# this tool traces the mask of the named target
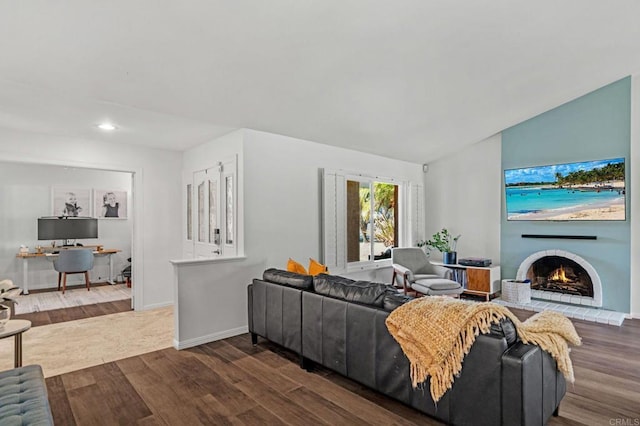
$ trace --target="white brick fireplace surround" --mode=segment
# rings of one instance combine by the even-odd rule
[[[551,256],[565,257],[579,264],[589,275],[593,284],[593,297],[571,295],[539,290],[532,290],[532,301],[528,304],[515,304],[498,299],[494,301],[510,307],[539,312],[545,310],[551,310],[561,312],[567,317],[594,322],[620,326],[625,318],[625,313],[600,309],[602,305],[602,283],[599,276],[591,264],[578,255],[562,250],[546,250],[534,253],[525,259],[521,264],[518,270],[516,279],[524,281],[527,277],[527,272],[533,263],[542,257]]]
[[[573,253],[563,250],[554,249],[552,250],[545,250],[534,253],[528,257],[521,263],[516,276],[516,280],[525,280],[529,269],[537,260],[549,256],[555,256],[569,259],[580,265],[587,273],[591,279],[593,286],[593,297],[564,294],[541,290],[532,290],[532,297],[538,299],[553,301],[578,305],[600,307],[602,306],[602,285],[601,280],[598,274],[591,264],[581,257]]]

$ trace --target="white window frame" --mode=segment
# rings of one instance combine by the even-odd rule
[[[330,273],[346,273],[387,267],[391,267],[391,259],[372,260],[355,262],[347,262],[346,210],[347,206],[346,180],[379,182],[397,185],[399,189],[398,202],[398,246],[414,246],[417,236],[423,234],[422,228],[423,197],[421,185],[400,179],[386,176],[378,176],[369,174],[330,169],[322,169],[322,223],[323,263],[328,266]]]
[[[374,242],[371,240],[369,246],[370,250],[369,252],[370,260],[346,262],[348,272],[372,269],[382,267],[391,266],[391,259],[386,259],[374,260]],[[373,177],[360,174],[356,175],[350,174],[345,176],[345,186],[348,181],[352,181],[362,183],[368,183],[372,194],[370,202],[372,205],[374,201],[374,192],[373,185],[376,183],[384,183],[398,186],[399,192],[402,188],[402,184],[388,178]],[[400,216],[403,210],[402,205],[401,195],[399,194],[399,206],[395,206],[399,211],[398,219],[401,223]],[[373,216],[372,214],[370,221],[372,232],[371,238],[374,239],[375,230],[372,221]],[[398,233],[400,234],[400,222],[398,224]],[[400,235],[396,237],[400,242]],[[371,212],[373,212],[373,204],[371,207]],[[345,210],[347,207],[346,202],[345,204]],[[345,231],[345,239],[346,235],[346,228]]]

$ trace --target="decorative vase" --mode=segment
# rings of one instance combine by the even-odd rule
[[[2,329],[7,321],[9,321],[11,314],[11,309],[7,306],[0,304],[0,329]]]
[[[443,255],[443,263],[446,264],[456,264],[457,262],[457,252],[444,252]]]

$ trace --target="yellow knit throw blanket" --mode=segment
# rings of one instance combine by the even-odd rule
[[[506,317],[512,320],[516,327],[519,338],[525,343],[538,345],[556,360],[558,368],[569,382],[574,381],[572,364],[569,355],[568,342],[574,345],[580,345],[581,341],[572,323],[561,313],[550,311],[543,311],[522,322],[504,306],[493,303],[481,303],[459,300],[446,297],[422,297],[400,306],[391,313],[386,320],[387,329],[399,344],[410,362],[412,383],[414,388],[431,376],[430,389],[433,400],[437,402],[452,385],[455,376],[461,371],[463,358],[469,351],[479,333],[488,333],[491,324]]]

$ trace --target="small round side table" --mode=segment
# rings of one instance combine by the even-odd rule
[[[22,333],[30,329],[31,327],[31,321],[17,319],[19,320],[10,320],[5,323],[4,327],[0,328],[0,339],[6,338],[11,336],[15,336],[14,366],[17,368],[22,366]]]

